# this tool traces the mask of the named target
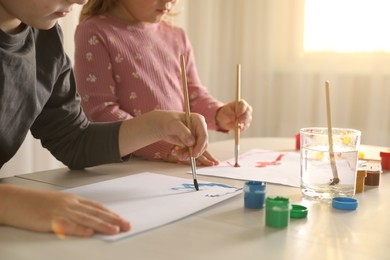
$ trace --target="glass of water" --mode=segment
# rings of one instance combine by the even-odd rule
[[[301,152],[300,156],[301,174],[301,190],[303,195],[308,198],[323,200],[329,200],[334,197],[353,197],[355,194],[356,176],[361,135],[360,131],[354,129],[342,128],[332,128],[333,152],[334,160],[331,161],[331,154],[329,150],[328,128],[324,127],[312,127],[310,128],[302,128],[300,131]],[[338,182],[333,182],[337,176]],[[332,163],[336,165],[332,168]]]

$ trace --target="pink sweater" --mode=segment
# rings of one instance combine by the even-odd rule
[[[209,130],[217,130],[215,119],[216,111],[223,104],[211,96],[205,87],[201,83],[196,68],[192,46],[184,31],[165,22],[150,24],[131,24],[107,14],[89,18],[77,26],[75,37],[75,63],[74,70],[78,88],[82,101],[83,108],[90,121],[103,122],[130,119],[156,109],[184,111],[184,107],[180,65],[180,55],[185,54],[191,112],[201,113],[205,117]],[[134,155],[151,160],[160,159],[171,151],[173,145],[163,142],[158,142],[134,152]]]

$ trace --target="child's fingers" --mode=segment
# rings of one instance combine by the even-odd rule
[[[204,117],[197,114],[191,114],[192,129],[192,133],[195,138],[195,143],[193,146],[193,157],[197,157],[202,154],[206,150],[208,141],[208,135],[206,122]]]
[[[65,218],[56,218],[51,221],[51,228],[52,230],[57,236],[62,238],[66,236],[70,236],[87,237],[91,236],[94,234],[94,230],[91,228],[73,222]]]
[[[207,151],[205,151],[202,155],[197,158],[197,165],[200,166],[214,166],[219,164],[219,160],[218,160],[214,157]]]

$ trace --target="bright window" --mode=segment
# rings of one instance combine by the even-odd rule
[[[390,52],[390,0],[305,0],[305,7],[304,49],[307,52],[331,52],[354,53]]]

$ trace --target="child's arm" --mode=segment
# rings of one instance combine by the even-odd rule
[[[225,104],[214,98],[202,84],[197,71],[193,49],[191,43],[186,35],[184,35],[186,50],[186,55],[187,73],[191,111],[203,115],[206,119],[208,129],[217,131],[228,132],[234,128],[236,118],[241,126],[241,131],[242,131],[249,127],[252,119],[252,108],[245,100],[241,100],[239,104],[238,111],[235,111],[235,101]]]
[[[71,194],[49,191],[43,191],[17,187],[12,185],[0,184],[0,224],[42,232],[54,232],[60,235],[90,236],[96,232],[106,234],[115,234],[121,231],[127,231],[131,228],[129,222],[123,219],[100,204],[96,202]],[[175,145],[184,146],[193,146],[194,155],[198,156],[204,152],[207,145],[207,132],[204,118],[196,113],[191,115],[193,133],[185,126],[185,116],[183,112],[154,111],[132,120],[128,120],[121,123],[119,131],[119,140],[120,155],[124,156],[145,145],[160,140],[165,140]],[[181,161],[189,157],[187,150],[176,154]]]
[[[53,232],[61,236],[67,235],[87,237],[96,233],[100,233],[108,235],[130,230],[130,223],[109,210],[99,203],[71,194],[53,191],[44,191],[25,188],[4,184],[0,184],[0,191],[0,225],[6,225],[41,232]]]

